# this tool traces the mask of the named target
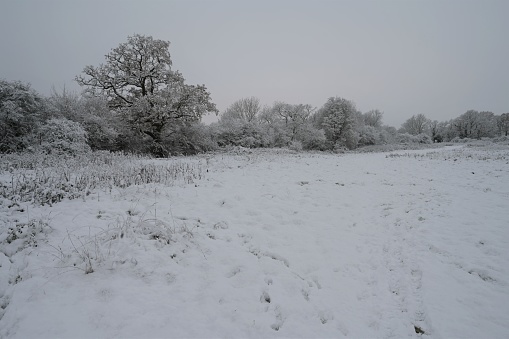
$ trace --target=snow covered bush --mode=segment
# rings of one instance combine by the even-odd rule
[[[412,135],[408,133],[401,133],[397,135],[397,142],[400,143],[414,143],[415,141],[415,137]]]
[[[398,144],[399,143],[406,143],[406,144],[410,143],[429,144],[433,143],[433,141],[429,135],[424,133],[416,135],[414,135],[407,133],[401,133],[396,136]]]
[[[322,150],[322,151],[327,149],[327,140],[325,134],[323,130],[317,129],[310,124],[304,124],[301,128],[296,136],[297,140],[301,142],[303,149],[308,150]]]
[[[366,125],[358,129],[359,137],[358,146],[382,145],[392,143],[394,142],[394,138],[392,134],[388,130],[381,128],[376,128],[372,126]]]
[[[7,256],[10,257],[27,247],[37,247],[37,242],[43,238],[45,234],[50,233],[51,228],[47,222],[41,219],[38,220],[32,219],[25,223],[15,223],[14,225],[8,226],[7,230],[1,230],[3,231],[0,235],[1,252]]]
[[[230,145],[251,148],[265,147],[270,145],[270,137],[262,127],[261,125],[254,121],[248,122],[238,119],[225,119],[214,125],[215,133],[215,137],[219,146],[225,146]]]
[[[54,88],[52,93],[46,101],[49,114],[55,118],[63,118],[80,123],[86,132],[89,146],[94,150],[100,150],[104,149],[115,150],[115,140],[118,135],[122,125],[119,116],[114,114],[108,107],[106,100],[98,97],[88,96],[81,96],[74,92],[70,92],[65,89],[59,94]]]
[[[420,134],[416,136],[418,143],[425,144],[429,144],[433,143],[433,140],[430,135],[423,133]]]
[[[376,128],[372,126],[366,125],[359,129],[359,140],[358,142],[359,146],[373,145],[377,144],[378,135],[377,137],[378,132]]]
[[[38,144],[36,148],[48,154],[65,154],[76,155],[82,153],[88,152],[91,150],[87,142],[87,134],[80,124],[64,118],[53,118],[48,120],[45,124],[39,127],[37,134]]]
[[[26,148],[30,145],[30,140],[29,135],[36,129],[38,124],[43,120],[44,103],[42,98],[27,84],[19,82],[11,82],[0,80],[0,153],[8,153],[22,150]]]

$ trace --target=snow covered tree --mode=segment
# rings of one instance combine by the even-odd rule
[[[497,136],[497,119],[494,113],[487,111],[483,111],[479,113],[479,117],[480,123],[477,132],[477,138],[479,139],[483,137],[491,138]]]
[[[216,136],[218,144],[222,146],[230,145],[246,147],[262,147],[267,146],[268,139],[266,131],[262,128],[257,118],[260,108],[259,99],[253,97],[240,99],[236,101],[227,108],[221,115],[218,123],[212,127]]]
[[[342,145],[351,148],[355,148],[357,145],[358,137],[355,132],[354,120],[356,111],[355,106],[351,101],[338,97],[330,97],[317,114],[318,116],[316,121],[324,128],[327,139],[334,145]]]
[[[221,116],[222,119],[239,119],[248,122],[254,121],[256,118],[260,110],[260,106],[259,99],[255,97],[251,97],[249,98],[245,98],[238,100],[229,106]]]
[[[497,127],[497,123],[496,118],[492,112],[479,112],[475,110],[469,110],[456,119],[454,124],[458,131],[460,138],[474,138],[479,139],[483,137],[491,137],[495,136]]]
[[[383,116],[383,112],[382,112],[377,109],[366,112],[366,113],[363,114],[364,120],[364,124],[367,126],[375,127],[376,128],[380,128],[382,125]]]
[[[458,130],[455,125],[455,119],[439,123],[439,128],[438,126],[439,134],[443,137],[443,141],[450,141],[459,136]]]
[[[302,130],[307,129],[304,127],[308,125],[308,120],[315,110],[311,105],[298,104],[289,106],[287,113],[286,125],[290,133],[290,137],[292,141],[296,139]]]
[[[294,105],[282,102],[276,102],[272,105],[271,113],[266,115],[271,117],[274,121],[279,121],[280,123],[286,131],[290,141],[294,141],[299,138],[300,131],[309,130],[309,126],[305,126],[309,123],[309,118],[313,115],[315,108],[308,104],[300,104]]]
[[[172,63],[168,49],[169,42],[154,39],[149,36],[135,35],[128,37],[127,42],[121,44],[106,55],[106,63],[97,67],[91,66],[86,66],[83,71],[84,75],[77,76],[76,80],[80,85],[85,87],[90,94],[104,96],[107,100],[110,108],[118,111],[123,114],[126,120],[131,126],[152,139],[155,145],[153,152],[158,156],[163,156],[167,154],[161,143],[163,134],[170,125],[187,123],[199,121],[203,115],[209,112],[217,113],[217,109],[211,101],[210,95],[204,85],[187,85],[181,73],[171,70]]]
[[[9,82],[4,80],[0,80],[0,152],[3,153],[19,151],[28,147],[30,143],[29,136],[45,118],[44,113],[45,108],[43,98],[38,95],[34,90],[30,88],[30,85],[19,82]]]
[[[430,120],[426,118],[424,114],[419,114],[413,116],[403,123],[402,126],[403,130],[408,133],[412,135],[418,135],[426,132],[429,126],[430,122]]]
[[[508,136],[509,134],[509,113],[504,113],[497,117],[497,125],[499,132],[500,135],[503,136]]]

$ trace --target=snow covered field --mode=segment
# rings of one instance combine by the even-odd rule
[[[1,303],[0,338],[97,338],[214,337],[239,338],[296,337],[300,338],[353,337],[508,338],[509,330],[509,147],[470,147],[463,145],[430,150],[344,155],[293,153],[283,150],[253,151],[154,161],[159,162],[191,162],[203,171],[200,179],[175,181],[174,185],[138,185],[125,188],[97,189],[85,199],[64,200],[49,207],[25,203],[13,207],[5,198],[0,207],[0,297]],[[26,230],[14,237],[9,229],[24,224]]]

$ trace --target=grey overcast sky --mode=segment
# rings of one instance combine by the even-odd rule
[[[220,111],[241,97],[255,96],[268,105],[277,100],[294,104],[302,103],[320,107],[330,96],[340,96],[355,102],[358,110],[364,112],[376,108],[385,112],[384,123],[397,127],[412,115],[422,113],[430,118],[442,121],[457,117],[469,109],[486,110],[499,114],[509,111],[509,0],[504,0],[340,1],[258,0],[146,1],[0,0],[0,78],[28,82],[40,93],[48,95],[53,87],[79,90],[73,79],[87,65],[98,65],[104,61],[104,55],[135,33],[169,41],[174,69],[181,71],[189,84],[205,84]]]

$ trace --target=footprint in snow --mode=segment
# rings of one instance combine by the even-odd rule
[[[308,301],[310,300],[310,296],[309,298],[310,293],[308,289],[302,289],[301,292],[305,300]]]
[[[280,308],[280,306],[276,306],[274,310],[274,311],[276,318],[276,322],[270,326],[275,331],[279,331],[283,325],[284,321],[284,317]]]
[[[264,291],[260,297],[260,302],[265,303],[271,303],[271,299],[269,294],[265,291]]]
[[[325,325],[325,324],[334,319],[334,316],[332,312],[326,311],[320,311],[318,314],[319,318],[321,323]]]

